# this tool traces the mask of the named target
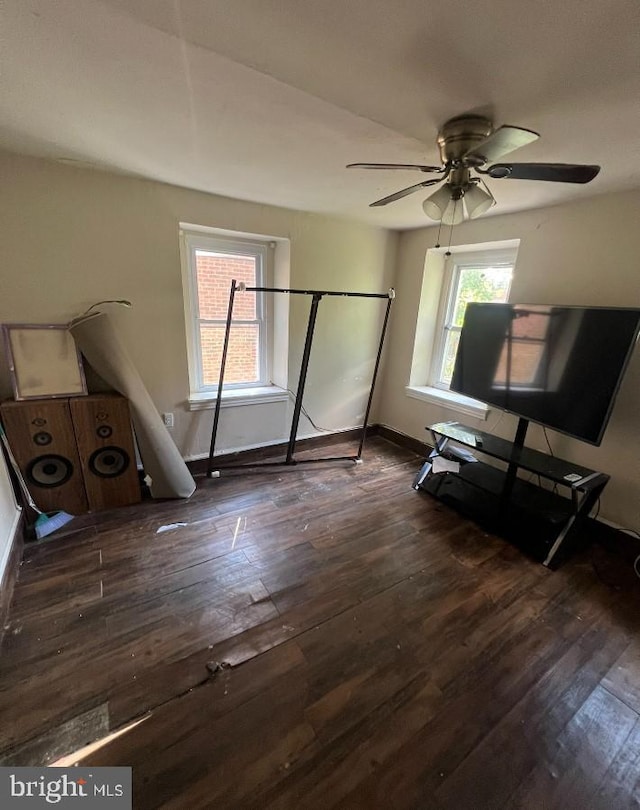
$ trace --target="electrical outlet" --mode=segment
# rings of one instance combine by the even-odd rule
[[[174,428],[174,415],[171,411],[167,413],[162,413],[162,417],[164,425],[168,428]]]

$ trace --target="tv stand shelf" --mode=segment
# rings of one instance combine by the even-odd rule
[[[554,567],[575,541],[580,528],[609,480],[608,475],[523,446],[528,422],[520,420],[516,441],[512,442],[455,422],[436,423],[428,428],[433,438],[434,450],[416,480],[415,488],[421,488],[491,529],[526,542],[546,566]],[[473,455],[482,454],[505,463],[507,470],[479,461],[466,461],[455,452],[456,444],[473,449]],[[460,470],[435,473],[431,467],[436,456],[449,456],[460,462]],[[517,476],[520,469],[553,483],[553,488],[544,488]],[[561,495],[558,488],[563,488],[567,496]]]

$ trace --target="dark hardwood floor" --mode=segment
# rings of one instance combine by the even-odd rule
[[[26,548],[0,656],[0,761],[17,765],[49,763],[142,717],[142,722],[81,759],[82,764],[133,766],[135,808],[418,808],[428,810],[636,808],[640,806],[640,619],[637,583],[615,590],[598,579],[586,552],[553,573],[411,486],[420,458],[380,438],[370,440],[363,465],[316,465],[201,481],[190,502],[150,502],[97,515],[92,526],[70,523],[66,534]],[[158,534],[159,527],[179,522],[187,524]],[[333,446],[331,454],[351,451],[351,447]]]

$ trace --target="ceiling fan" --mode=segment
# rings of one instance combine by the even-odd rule
[[[495,179],[511,179],[588,184],[599,172],[601,166],[557,163],[494,163],[513,151],[539,139],[539,134],[528,129],[505,125],[494,130],[493,123],[483,116],[468,114],[452,118],[443,125],[437,138],[441,161],[440,167],[416,164],[360,163],[350,164],[346,167],[383,170],[412,170],[427,173],[438,173],[440,177],[417,183],[371,203],[369,207],[381,207],[422,189],[445,181],[444,185],[424,201],[423,208],[428,217],[449,225],[459,224],[463,219],[465,211],[470,218],[476,218],[491,208],[496,201],[484,182],[482,175]]]

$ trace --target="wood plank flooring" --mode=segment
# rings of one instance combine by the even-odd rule
[[[640,804],[640,588],[611,589],[597,578],[587,553],[553,573],[411,486],[421,458],[378,437],[370,440],[363,465],[315,465],[201,481],[189,502],[147,502],[96,516],[93,526],[69,526],[66,534],[26,548],[0,654],[0,761],[19,765],[48,763],[145,716],[142,723],[84,757],[81,764],[133,766],[135,808],[417,808],[429,810],[637,808]],[[334,445],[330,454],[350,453],[352,446]],[[178,522],[188,525],[158,533],[159,527]]]

